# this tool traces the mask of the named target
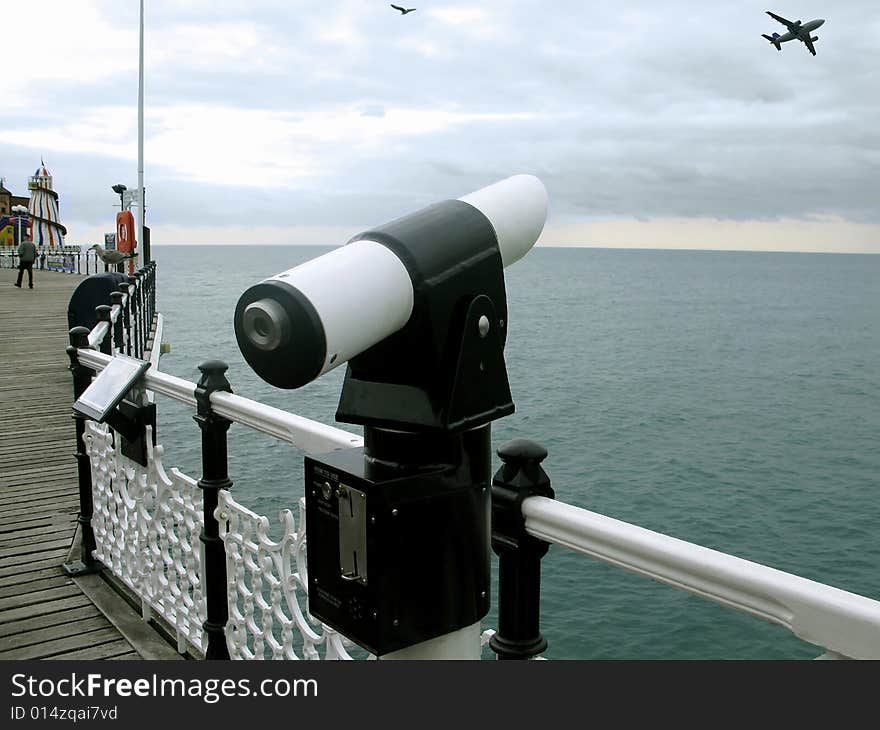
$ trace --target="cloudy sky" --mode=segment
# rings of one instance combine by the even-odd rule
[[[629,0],[606,3],[483,0],[479,2],[412,0],[418,11],[402,16],[380,0],[146,0],[146,156],[147,218],[155,243],[343,243],[356,232],[445,198],[454,198],[514,173],[535,173],[549,189],[550,211],[541,245],[565,245],[880,252],[880,9],[875,0],[732,2]],[[16,5],[15,32],[4,33],[4,99],[0,111],[0,176],[19,195],[42,157],[54,176],[71,242],[93,242],[113,228],[114,183],[137,184],[137,0],[44,0]],[[786,30],[763,13],[767,8],[794,21],[825,17],[815,59],[795,40],[778,53],[760,34]]]

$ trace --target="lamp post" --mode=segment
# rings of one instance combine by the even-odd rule
[[[22,205],[16,205],[11,207],[11,211],[16,215],[15,234],[16,239],[15,244],[16,248],[21,244],[21,236],[22,216],[28,213],[27,207]]]
[[[123,184],[116,184],[112,186],[112,190],[117,193],[120,197],[120,201],[121,211],[126,210],[125,203],[125,198],[124,194],[127,190],[127,186]],[[124,272],[123,264],[116,264],[115,270],[118,272]],[[117,246],[118,248],[118,241]]]
[[[117,184],[112,186],[112,190],[117,193],[120,197],[121,210],[125,210],[124,192],[128,189],[124,184]]]

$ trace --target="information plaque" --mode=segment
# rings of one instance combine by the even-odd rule
[[[151,363],[124,355],[116,355],[110,362],[97,376],[91,384],[74,403],[74,410],[100,423],[104,422],[149,367]]]

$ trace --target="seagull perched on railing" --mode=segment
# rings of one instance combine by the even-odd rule
[[[98,257],[105,263],[109,265],[114,265],[122,262],[128,259],[136,258],[137,254],[136,252],[131,252],[127,253],[119,251],[108,251],[98,244],[94,244],[89,248],[95,250]]]
[[[404,8],[394,4],[391,4],[391,7],[401,12],[402,15],[412,12],[416,10],[416,8]]]

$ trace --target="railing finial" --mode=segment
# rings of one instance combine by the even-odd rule
[[[547,455],[547,449],[527,439],[516,439],[503,445],[497,452],[503,463],[492,481],[492,549],[499,557],[499,572],[498,631],[490,640],[489,645],[500,659],[528,659],[541,653],[547,648],[547,642],[540,632],[540,560],[548,551],[549,543],[532,537],[526,533],[521,503],[528,497],[537,496],[554,497],[549,478],[540,465]]]

